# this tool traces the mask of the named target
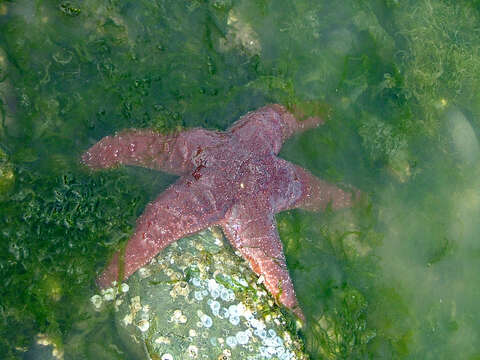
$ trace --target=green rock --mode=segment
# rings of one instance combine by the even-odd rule
[[[234,253],[219,230],[214,228],[176,242],[164,250],[151,263],[140,269],[124,283],[114,288],[104,290],[91,300],[100,310],[104,303],[112,301],[116,312],[115,318],[119,334],[134,352],[152,359],[193,359],[197,358],[220,359],[308,359],[303,350],[303,344],[296,333],[294,316],[279,308],[245,261]]]

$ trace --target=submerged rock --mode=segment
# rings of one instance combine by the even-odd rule
[[[105,303],[113,302],[116,312],[115,318],[119,334],[140,358],[163,359],[306,359],[302,343],[295,331],[295,317],[278,307],[259,279],[250,269],[245,261],[234,253],[225,241],[221,232],[214,228],[180,240],[167,247],[152,262],[135,273],[124,284],[102,291],[102,296],[91,297],[95,308],[101,309]]]
[[[468,166],[474,165],[480,156],[480,146],[474,130],[472,126],[463,113],[458,108],[452,108],[446,112],[447,128],[448,133],[451,138],[451,146],[455,156],[460,162]]]

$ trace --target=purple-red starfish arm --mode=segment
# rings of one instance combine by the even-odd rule
[[[302,186],[301,196],[290,206],[279,210],[282,211],[295,208],[299,208],[311,211],[319,211],[324,210],[330,204],[334,210],[351,207],[353,203],[361,194],[359,190],[352,188],[353,193],[345,191],[334,185],[318,178],[306,170],[296,165],[291,164],[295,169],[295,173]]]
[[[133,273],[148,262],[163,249],[173,242],[185,236],[192,234],[212,225],[224,216],[225,210],[217,207],[217,203],[210,189],[203,184],[202,185],[180,180],[158,196],[156,200],[148,204],[143,214],[137,221],[135,232],[128,242],[124,251],[116,253],[104,271],[96,281],[103,288],[110,286],[113,281],[120,281],[127,278]],[[123,273],[119,274],[120,267],[119,256],[123,256]]]
[[[302,121],[297,121],[293,115],[283,106],[278,104],[273,104],[248,113],[242,117],[227,130],[236,137],[250,143],[256,143],[255,139],[258,139],[258,143],[266,143],[270,145],[272,151],[277,155],[284,142],[290,137],[296,133],[302,132],[320,125],[325,122],[319,117],[310,117]]]
[[[193,129],[174,134],[165,135],[152,130],[142,130],[130,129],[118,133],[114,136],[106,136],[85,152],[82,158],[83,163],[92,168],[110,168],[122,164],[140,166],[179,175],[187,174],[200,164],[195,164],[195,158],[202,152],[204,147],[222,143],[222,134],[202,129]]]
[[[302,311],[298,304],[295,294],[294,288],[288,271],[285,257],[283,251],[282,243],[279,236],[274,218],[272,213],[263,213],[261,208],[235,205],[227,214],[223,221],[220,223],[225,234],[234,248],[240,252],[243,258],[248,261],[253,271],[259,275],[263,276],[265,285],[268,291],[282,304],[293,311],[300,318],[305,319]]]

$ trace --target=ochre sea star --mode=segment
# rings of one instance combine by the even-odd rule
[[[117,253],[97,280],[100,287],[108,287],[113,281],[125,279],[148,262],[161,250],[176,240],[210,226],[220,226],[233,247],[248,261],[255,272],[263,277],[267,288],[279,302],[303,318],[288,271],[282,245],[276,226],[274,214],[288,209],[299,208],[315,211],[322,210],[330,203],[333,209],[351,206],[352,194],[317,178],[304,169],[276,156],[285,140],[294,134],[317,126],[323,122],[319,117],[311,117],[299,123],[283,106],[274,104],[246,114],[225,132],[210,131],[197,128],[170,135],[166,135],[150,130],[128,130],[103,138],[82,156],[83,163],[92,168],[110,168],[120,164],[141,166],[179,175],[179,179],[147,206],[142,216],[138,219],[136,229],[122,253]],[[119,273],[122,263],[124,272]]]

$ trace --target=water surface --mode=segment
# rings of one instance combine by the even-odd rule
[[[355,185],[369,197],[352,210],[315,214],[295,210],[278,215],[277,220],[297,293],[309,322],[301,332],[312,359],[479,359],[480,316],[476,305],[479,294],[480,250],[478,216],[480,208],[479,172],[480,73],[479,6],[477,1],[344,1],[333,4],[327,1],[116,1],[35,1],[0,1],[0,278],[0,352],[6,360],[20,358],[40,333],[45,335],[69,356],[80,349],[84,358],[122,359],[122,345],[107,321],[90,318],[89,299],[95,292],[94,279],[111,253],[127,240],[144,205],[176,178],[165,174],[133,168],[91,174],[79,165],[79,155],[102,136],[131,127],[172,131],[180,128],[201,127],[224,130],[244,113],[269,103],[281,103],[326,117],[326,125],[290,140],[279,155],[334,183]]]

